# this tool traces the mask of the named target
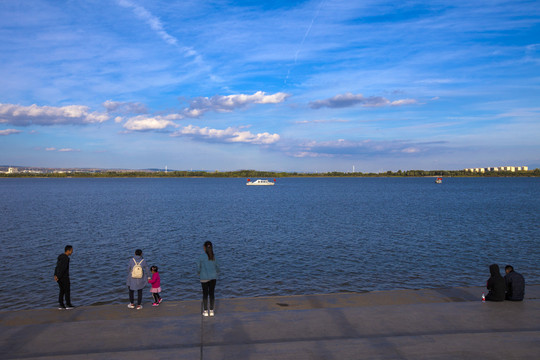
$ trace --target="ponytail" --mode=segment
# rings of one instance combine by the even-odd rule
[[[212,244],[210,241],[206,241],[204,244],[204,248],[209,260],[213,261],[214,260],[215,260]]]

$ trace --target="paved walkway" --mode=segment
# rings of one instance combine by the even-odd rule
[[[540,352],[540,285],[527,286],[526,300],[522,302],[482,303],[479,299],[483,289],[476,287],[429,290],[405,290],[364,293],[258,298],[224,299],[218,301],[215,318],[201,318],[199,301],[163,302],[157,309],[147,305],[141,311],[131,310],[124,305],[91,306],[62,311],[54,309],[0,312],[0,359],[224,359],[505,359],[538,359]]]

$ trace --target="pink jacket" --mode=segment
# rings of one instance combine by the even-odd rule
[[[148,282],[152,284],[152,288],[159,288],[160,286],[160,277],[158,272],[154,272],[156,273],[153,273],[152,277]]]

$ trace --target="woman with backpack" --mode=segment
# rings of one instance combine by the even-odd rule
[[[198,268],[198,274],[199,274],[203,292],[203,316],[214,316],[214,305],[215,299],[214,292],[217,276],[219,273],[219,267],[215,258],[212,244],[209,240],[204,243],[204,248],[205,254],[203,254],[199,257]],[[210,297],[210,309],[208,309],[208,297]]]
[[[129,260],[128,267],[128,271],[126,284],[128,286],[130,303],[127,307],[131,309],[135,308],[134,301],[134,291],[137,291],[137,304],[136,309],[138,310],[142,309],[142,291],[148,282],[149,279],[151,279],[149,275],[150,273],[149,268],[147,262],[143,259],[142,254],[142,250],[138,249],[135,252],[135,257]]]

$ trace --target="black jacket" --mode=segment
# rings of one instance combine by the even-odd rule
[[[505,289],[506,287],[504,278],[500,274],[499,266],[497,264],[493,264],[489,266],[491,276],[487,282],[487,288],[489,292],[486,297],[486,300],[491,301],[504,301],[505,297]]]
[[[57,276],[58,280],[69,280],[69,260],[70,262],[69,256],[64,253],[63,253],[58,256],[58,257],[54,275]]]
[[[523,300],[524,296],[524,292],[525,284],[524,277],[520,274],[514,271],[509,272],[511,273],[506,274],[504,278],[506,283],[506,300],[519,301]]]

